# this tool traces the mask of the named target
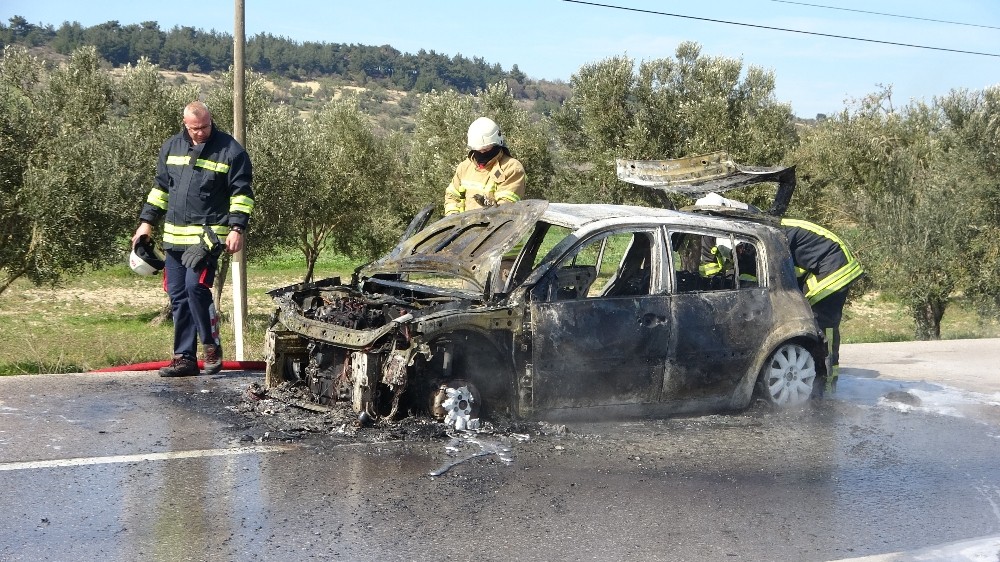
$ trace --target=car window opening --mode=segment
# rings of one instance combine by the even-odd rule
[[[556,270],[550,297],[556,300],[587,298],[641,296],[650,294],[653,236],[652,232],[636,232],[626,231],[612,233],[587,241],[569,256],[562,260]]]
[[[673,232],[671,236],[671,258],[674,264],[674,284],[678,293],[706,291],[733,290],[760,286],[758,277],[759,265],[759,253],[755,242],[748,240],[737,240],[731,235],[725,236],[688,232]]]

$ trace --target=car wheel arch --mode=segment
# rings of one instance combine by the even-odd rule
[[[474,384],[482,398],[484,407],[491,410],[508,410],[514,407],[513,398],[516,394],[515,384],[516,375],[509,343],[498,341],[497,335],[477,327],[472,326],[450,329],[425,337],[430,354],[425,360],[424,373],[426,379],[425,392],[436,392],[439,385],[453,380],[466,381]]]

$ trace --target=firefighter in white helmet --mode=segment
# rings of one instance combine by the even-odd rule
[[[480,117],[471,124],[468,130],[467,141],[468,155],[457,167],[454,177],[446,190],[444,206],[445,215],[463,212],[468,210],[518,201],[524,197],[525,181],[525,173],[522,164],[516,159],[512,157],[497,123],[486,117]]]

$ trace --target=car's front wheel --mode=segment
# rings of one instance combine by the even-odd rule
[[[786,342],[777,348],[764,365],[758,380],[759,393],[766,401],[779,407],[794,407],[806,403],[812,395],[818,376],[815,358],[807,349],[798,343]]]
[[[442,385],[432,398],[431,405],[431,411],[434,416],[446,424],[459,430],[474,429],[478,427],[481,398],[478,391],[474,385],[466,381],[460,380],[454,380]]]

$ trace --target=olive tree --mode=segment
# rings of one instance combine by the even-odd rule
[[[795,207],[839,231],[853,233],[871,285],[900,299],[911,311],[917,339],[939,339],[941,321],[956,292],[962,289],[970,268],[982,259],[975,250],[978,225],[983,225],[984,185],[990,181],[961,138],[954,122],[949,121],[940,103],[914,102],[898,110],[892,104],[891,89],[884,89],[870,95],[803,134],[802,143],[794,157],[800,179],[800,195],[808,194],[811,205]]]
[[[964,169],[965,175],[955,179],[965,184],[968,194],[964,195],[969,199],[968,212],[963,218],[973,233],[965,252],[963,286],[965,293],[984,318],[995,318],[1000,310],[1000,284],[997,273],[1000,269],[1000,86],[994,86],[981,91],[957,90],[936,100],[956,141],[964,150],[963,163],[969,165]]]
[[[135,228],[140,207],[152,183],[159,143],[180,125],[177,101],[194,90],[167,86],[147,60],[125,68],[119,78],[111,76],[92,47],[78,49],[65,64],[52,68],[17,48],[7,48],[0,64],[0,107],[4,113],[0,159],[0,237],[1,293],[17,278],[25,277],[35,283],[57,283],[65,276],[81,272],[86,267],[99,267],[122,260],[128,248],[128,237]]]
[[[44,66],[22,49],[7,46],[0,64],[0,152],[0,276],[0,295],[17,279],[28,274],[38,282],[46,277],[34,269],[31,250],[33,218],[27,215],[24,205],[28,195],[24,188],[24,177],[29,167],[30,155],[34,154],[40,141],[40,136],[31,133],[37,114],[33,100]]]
[[[9,163],[10,152],[4,149],[3,191],[4,237],[0,267],[4,274],[0,292],[22,275],[35,283],[57,283],[66,275],[80,273],[87,267],[100,267],[121,260],[127,248],[126,236],[135,228],[139,207],[152,178],[154,155],[146,155],[144,141],[164,121],[147,117],[157,112],[145,104],[165,91],[151,88],[149,65],[127,70],[119,84],[104,67],[94,48],[77,49],[67,62],[56,67],[47,66],[15,48],[6,49],[3,61],[2,90],[5,135],[12,139],[22,163]]]
[[[246,148],[251,157],[253,168],[253,185],[255,206],[251,220],[251,226],[247,234],[247,255],[250,260],[264,259],[278,248],[295,247],[296,241],[295,230],[292,226],[296,220],[295,211],[302,203],[298,200],[303,196],[307,197],[311,189],[320,183],[317,161],[318,157],[308,151],[315,146],[306,137],[306,127],[293,108],[286,106],[272,106],[256,116],[248,125]]]
[[[267,113],[263,121],[274,128],[274,146],[260,147],[255,152],[262,168],[276,166],[257,181],[263,193],[277,196],[267,204],[275,206],[275,217],[265,225],[291,241],[303,252],[306,263],[305,282],[313,278],[316,262],[322,251],[329,249],[349,256],[372,258],[391,246],[404,228],[400,218],[393,210],[397,207],[402,185],[402,171],[391,143],[375,134],[369,119],[359,110],[356,98],[349,97],[330,103],[303,122],[293,118],[290,113]]]
[[[677,47],[674,58],[642,61],[637,70],[632,58],[618,56],[584,66],[571,78],[572,94],[560,110],[552,115],[558,141],[569,161],[561,169],[559,182],[567,191],[566,196],[578,200],[612,202],[651,203],[655,201],[651,190],[631,186],[618,181],[615,174],[615,158],[664,159],[726,149],[737,162],[753,165],[774,165],[780,163],[794,143],[793,118],[790,105],[776,101],[774,73],[752,66],[745,68],[739,59],[703,56],[697,43],[684,42]],[[757,202],[755,193],[748,202]]]
[[[627,140],[635,120],[636,107],[632,95],[637,85],[633,60],[621,55],[581,67],[571,78],[572,93],[561,108],[552,115],[558,147],[566,163],[560,168],[556,186],[551,197],[570,202],[625,202],[630,200],[630,188],[619,183],[615,174],[615,157],[628,157]]]

